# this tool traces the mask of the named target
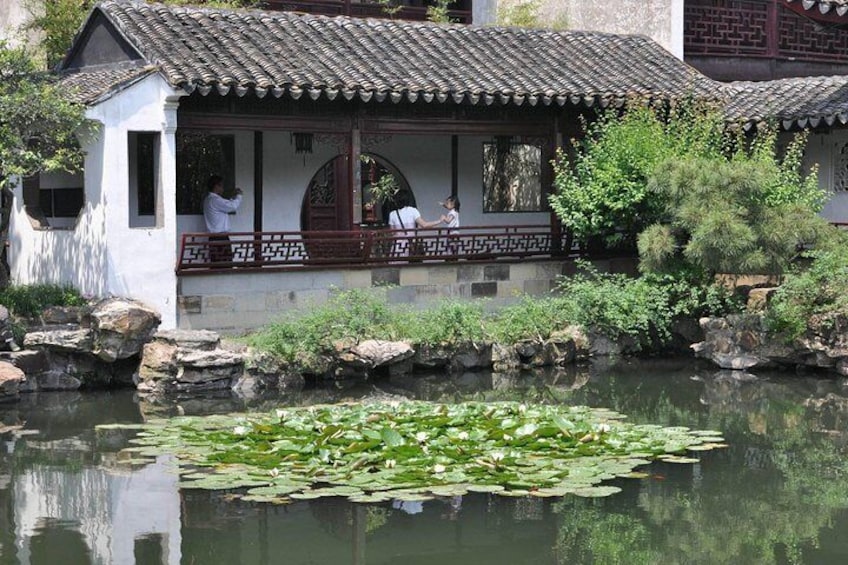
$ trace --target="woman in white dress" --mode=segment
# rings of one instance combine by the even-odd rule
[[[394,230],[401,230],[396,232],[397,238],[393,246],[392,257],[405,257],[410,255],[410,241],[415,237],[417,228],[432,228],[442,223],[443,218],[432,221],[425,221],[418,210],[414,205],[414,199],[410,190],[402,189],[394,198],[397,208],[389,213],[389,226]]]

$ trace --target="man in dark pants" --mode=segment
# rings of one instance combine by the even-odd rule
[[[229,243],[229,238],[227,234],[230,230],[229,221],[229,214],[234,213],[240,206],[242,199],[242,191],[239,187],[235,189],[236,196],[230,200],[223,197],[223,178],[218,175],[212,175],[209,179],[207,185],[209,191],[203,203],[204,218],[210,242],[222,242],[210,246],[210,260],[214,263],[231,263],[233,259],[232,249]]]

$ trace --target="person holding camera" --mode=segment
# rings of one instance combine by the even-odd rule
[[[243,191],[239,188],[235,188],[235,196],[231,199],[224,198],[223,178],[219,175],[211,175],[207,183],[209,191],[203,202],[203,212],[210,243],[210,260],[214,263],[231,263],[233,259],[233,254],[228,233],[230,229],[230,215],[236,212],[242,201]]]

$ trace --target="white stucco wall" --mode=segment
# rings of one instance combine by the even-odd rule
[[[498,8],[518,4],[539,1],[538,20],[542,26],[552,22],[558,27],[564,26],[572,30],[595,31],[624,34],[640,34],[650,37],[679,58],[683,59],[683,8],[684,0],[610,0],[598,1],[576,0],[491,0],[483,4],[479,18],[475,4],[475,23],[486,24],[497,23]]]
[[[163,327],[174,327],[176,323],[176,285],[174,244],[176,240],[174,134],[176,126],[176,105],[167,101],[174,93],[158,75],[152,75],[110,99],[88,109],[86,116],[100,124],[96,137],[85,145],[85,205],[73,229],[35,230],[30,222],[23,207],[22,187],[17,188],[10,232],[10,264],[13,280],[20,284],[50,282],[71,284],[86,294],[130,296],[141,300],[158,309],[163,316]],[[162,217],[159,227],[130,228],[130,203],[128,143],[128,131],[160,132],[161,147],[158,172],[160,185]]]
[[[24,0],[0,0],[0,40],[6,41],[12,46],[31,46],[35,45],[38,39],[37,35],[33,32],[24,32],[23,28],[30,19],[30,14],[28,10],[25,6]],[[36,1],[31,3],[35,5]]]
[[[838,185],[839,168],[845,169],[848,164],[846,157],[840,157],[840,152],[848,143],[848,130],[836,130],[828,133],[812,133],[809,138],[805,157],[805,161],[808,166],[814,163],[819,165],[819,183],[823,190],[833,191]],[[848,222],[848,191],[838,190],[833,193],[822,211],[822,215],[831,221],[843,223]]]

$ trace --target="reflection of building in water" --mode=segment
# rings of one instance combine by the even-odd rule
[[[20,563],[27,564],[31,561],[33,539],[45,525],[55,521],[76,523],[90,554],[90,562],[106,564],[135,564],[136,544],[146,544],[149,539],[158,540],[161,548],[161,563],[178,564],[181,559],[180,510],[178,484],[179,477],[168,464],[167,458],[160,457],[157,462],[132,473],[120,473],[110,469],[86,467],[76,472],[60,467],[34,466],[13,478],[17,556]]]

